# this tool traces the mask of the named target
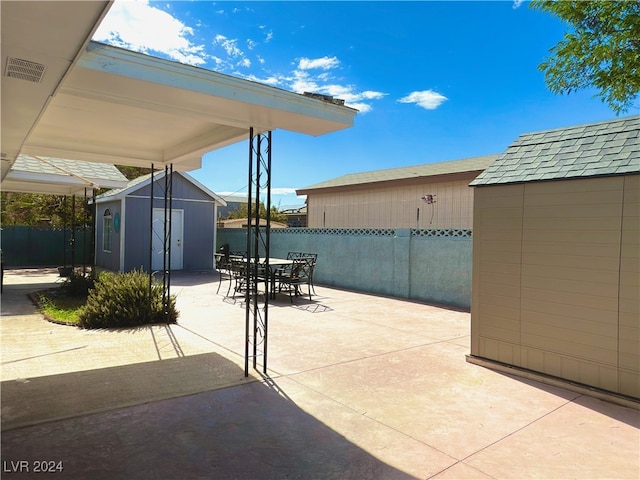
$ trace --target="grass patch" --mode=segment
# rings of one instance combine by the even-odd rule
[[[79,315],[86,302],[86,297],[73,297],[61,294],[57,291],[42,293],[38,295],[42,313],[48,318],[54,321],[63,323],[76,325],[79,321]]]

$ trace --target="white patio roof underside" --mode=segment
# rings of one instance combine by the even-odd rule
[[[250,126],[258,132],[281,129],[317,136],[353,126],[356,110],[332,103],[245,80],[89,41],[111,3],[103,1],[30,2],[2,0],[1,7],[2,63],[2,180],[6,176],[19,154],[84,161],[149,167],[152,162],[157,168],[172,164],[175,171],[200,168],[203,154],[248,138]]]

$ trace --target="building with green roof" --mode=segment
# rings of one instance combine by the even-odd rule
[[[467,185],[500,155],[488,155],[480,157],[357,173],[345,175],[297,190],[297,195],[307,195],[307,226],[314,228],[441,228],[470,229],[472,224],[473,192]]]
[[[471,361],[547,378],[568,380],[575,385],[640,399],[640,115],[590,124],[523,134],[470,184],[474,187],[473,259],[471,314]]]

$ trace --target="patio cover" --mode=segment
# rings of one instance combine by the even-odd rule
[[[33,157],[25,155],[19,155],[2,183],[2,191],[60,195],[76,195],[93,194],[92,189],[109,188],[121,188],[126,186],[128,182],[127,178],[113,165],[95,163],[45,157]]]
[[[91,37],[111,5],[107,1],[29,2],[3,0],[0,4],[2,45],[2,180],[6,177],[12,164],[20,154],[145,167],[173,165],[174,171],[200,168],[202,154],[248,138],[250,126],[257,132],[284,129],[316,136],[352,126],[356,110],[325,99],[298,94],[199,68],[168,61],[90,41]]]

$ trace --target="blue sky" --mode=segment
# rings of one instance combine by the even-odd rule
[[[587,90],[561,96],[550,94],[537,67],[562,36],[567,27],[552,15],[530,9],[526,1],[335,2],[216,2],[206,1],[156,2],[144,0],[116,2],[93,38],[98,41],[264,83],[295,92],[311,91],[336,96],[359,111],[353,128],[316,138],[280,130],[273,133],[272,203],[281,207],[304,204],[304,199],[296,196],[293,191],[343,174],[452,160],[501,152],[522,133],[615,118],[615,113]],[[205,155],[202,168],[189,173],[216,193],[247,192],[247,141]]]

